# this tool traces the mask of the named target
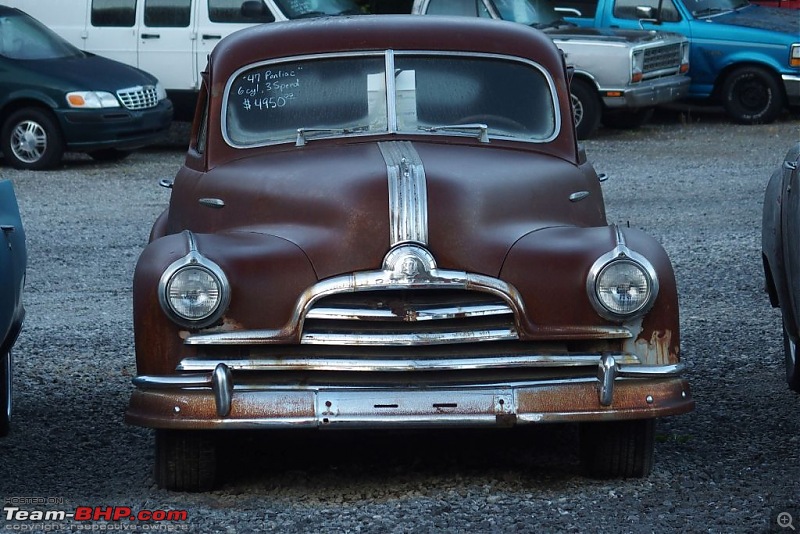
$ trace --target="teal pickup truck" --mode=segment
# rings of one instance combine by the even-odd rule
[[[734,121],[747,124],[773,122],[785,107],[800,107],[800,23],[797,10],[770,8],[752,4],[745,0],[560,0],[558,9],[568,20],[584,27],[655,29],[685,34],[690,40],[690,75],[692,80],[688,98],[709,100],[722,105]]]

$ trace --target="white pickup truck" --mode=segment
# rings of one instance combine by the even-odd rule
[[[21,9],[46,25],[78,48],[135,66],[156,76],[166,89],[175,107],[175,118],[188,120],[192,117],[201,75],[206,66],[208,54],[222,38],[238,30],[255,24],[324,15],[356,14],[362,12],[355,0],[3,0],[4,4]]]
[[[567,64],[575,70],[570,87],[579,138],[588,138],[602,121],[605,126],[626,128],[638,126],[647,120],[655,106],[673,101],[687,96],[690,80],[686,74],[689,68],[689,43],[684,36],[673,33],[651,31],[580,28],[561,17],[569,13],[555,10],[553,0],[414,0],[412,13],[422,15],[458,15],[508,20],[526,24],[544,31],[565,54]]]

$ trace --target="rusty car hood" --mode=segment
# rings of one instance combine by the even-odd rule
[[[169,232],[189,229],[199,233],[252,232],[275,236],[295,244],[306,255],[320,279],[349,272],[379,268],[386,253],[397,243],[390,206],[390,172],[385,155],[386,149],[401,146],[421,162],[424,195],[411,203],[414,220],[424,222],[425,233],[414,234],[411,240],[420,242],[431,251],[440,267],[497,276],[507,254],[516,241],[530,232],[552,226],[596,226],[606,224],[602,197],[594,171],[542,153],[511,148],[501,149],[494,145],[468,145],[389,141],[384,143],[364,142],[341,144],[311,143],[305,147],[244,158],[203,174],[182,170],[176,179],[170,210]],[[200,199],[220,199],[225,208],[197,210]],[[405,190],[397,190],[394,197],[406,195]],[[582,200],[569,199],[576,192]],[[506,152],[501,159],[497,155],[499,150]]]

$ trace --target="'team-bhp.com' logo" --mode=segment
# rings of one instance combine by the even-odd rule
[[[64,503],[62,498],[20,498],[6,498],[2,514],[5,521],[4,529],[8,531],[27,532],[39,531],[44,532],[64,530],[107,531],[151,531],[168,532],[188,530],[188,512],[184,510],[136,510],[128,506],[78,506],[73,509],[66,509],[57,505]]]

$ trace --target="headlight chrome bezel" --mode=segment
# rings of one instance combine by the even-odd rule
[[[209,326],[217,322],[227,310],[231,294],[229,282],[223,270],[216,264],[195,250],[169,265],[162,274],[158,286],[158,296],[160,305],[168,317],[177,324],[189,328],[196,329]],[[210,312],[201,316],[194,318],[181,314],[172,303],[169,295],[172,284],[176,279],[177,275],[190,269],[205,271],[217,286],[218,296],[216,304]]]
[[[587,294],[594,308],[601,317],[615,321],[624,321],[645,315],[652,307],[658,295],[659,285],[657,274],[652,264],[643,256],[629,249],[624,245],[619,245],[613,250],[597,259],[590,269],[587,279]],[[602,275],[613,266],[622,264],[631,265],[639,269],[646,280],[648,289],[645,299],[637,306],[629,312],[623,313],[614,310],[605,305],[600,295],[598,285]]]

